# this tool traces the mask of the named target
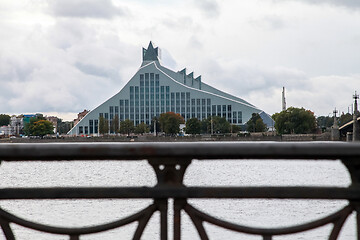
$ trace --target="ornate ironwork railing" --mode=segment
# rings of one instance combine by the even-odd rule
[[[146,198],[154,200],[152,204],[140,211],[120,220],[92,227],[76,228],[53,227],[28,221],[14,215],[0,208],[0,225],[7,240],[13,240],[15,237],[10,224],[15,224],[44,232],[69,236],[70,240],[75,240],[84,235],[100,232],[120,227],[134,222],[138,223],[133,239],[140,239],[147,224],[154,212],[160,212],[160,240],[168,239],[168,199],[174,199],[174,239],[181,239],[181,212],[188,214],[196,229],[201,239],[210,239],[204,227],[204,222],[237,232],[262,236],[264,240],[272,240],[273,236],[290,234],[300,232],[329,224],[334,224],[328,239],[336,239],[347,217],[354,211],[357,215],[357,239],[360,239],[360,145],[353,143],[266,143],[242,142],[234,143],[218,142],[206,143],[191,143],[89,143],[17,144],[0,144],[0,161],[36,161],[119,160],[123,161],[147,159],[156,173],[157,183],[154,187],[97,187],[61,188],[0,188],[0,200],[31,199],[89,199]],[[220,159],[288,159],[341,160],[351,174],[352,184],[348,187],[201,187],[186,187],[183,183],[184,174],[193,159],[203,160]],[[268,229],[248,227],[225,221],[211,216],[201,211],[188,203],[187,199],[222,198],[241,199],[245,198],[254,199],[258,198],[297,199],[344,199],[350,202],[342,209],[326,217],[304,224],[282,228],[272,228]]]

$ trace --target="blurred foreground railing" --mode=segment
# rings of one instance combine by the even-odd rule
[[[160,239],[168,239],[168,199],[174,199],[174,239],[181,239],[181,211],[187,212],[198,232],[201,239],[209,239],[203,224],[207,222],[234,231],[262,236],[266,240],[278,235],[285,235],[304,231],[329,224],[334,224],[329,239],[336,239],[347,217],[353,212],[357,212],[357,240],[360,238],[360,144],[340,143],[266,143],[256,142],[236,143],[217,142],[207,143],[190,143],[59,143],[47,144],[0,144],[0,161],[58,161],[97,160],[104,161],[111,160],[130,161],[147,159],[157,175],[157,184],[153,187],[95,187],[63,188],[58,187],[50,188],[6,188],[0,189],[0,200],[29,199],[111,199],[138,198],[154,199],[153,203],[144,209],[120,220],[92,227],[78,228],[67,228],[48,226],[28,221],[18,217],[0,208],[0,225],[7,240],[15,239],[10,223],[19,225],[44,232],[69,236],[71,240],[79,239],[81,235],[85,235],[105,231],[123,226],[134,222],[138,223],[133,239],[140,239],[149,220],[156,210],[160,212]],[[184,174],[193,159],[203,160],[224,159],[269,159],[269,161],[281,159],[316,160],[340,160],[348,169],[352,179],[352,183],[348,188],[331,187],[186,187],[183,183]],[[239,225],[215,218],[197,209],[186,201],[192,198],[202,199],[207,198],[217,199],[224,198],[239,199],[243,198],[312,199],[345,199],[349,201],[348,205],[335,213],[323,218],[304,224],[290,227],[269,229],[255,228]]]

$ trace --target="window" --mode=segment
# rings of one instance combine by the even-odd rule
[[[129,119],[129,100],[125,100],[125,119]]]
[[[115,107],[111,106],[109,108],[110,115],[110,119],[113,119],[114,117],[114,108]]]
[[[212,105],[212,116],[215,116],[216,114],[216,105]]]
[[[89,133],[92,134],[93,134],[93,129],[94,131],[93,127],[93,123],[94,124],[93,120],[89,120]]]
[[[123,121],[124,119],[124,100],[120,100],[120,121]]]
[[[83,126],[79,126],[79,134],[83,134]]]
[[[236,124],[237,122],[237,114],[235,110],[233,113],[233,123]]]
[[[109,115],[110,114],[106,113],[104,115],[106,120],[107,119],[108,120],[109,119]]]
[[[94,129],[94,133],[98,133],[98,120],[94,120],[94,125],[95,125]]]
[[[88,126],[85,126],[85,134],[88,134]]]
[[[242,124],[242,113],[240,110],[238,113],[238,123]]]

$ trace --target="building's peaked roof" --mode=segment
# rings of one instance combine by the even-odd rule
[[[158,58],[158,47],[154,48],[154,47],[151,41],[150,42],[147,49],[143,48],[143,61],[156,61],[160,60]]]

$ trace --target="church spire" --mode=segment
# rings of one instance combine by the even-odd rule
[[[147,49],[143,48],[143,61],[156,61],[160,60],[158,58],[159,52],[158,47],[154,48],[152,43],[150,40],[150,42]]]

